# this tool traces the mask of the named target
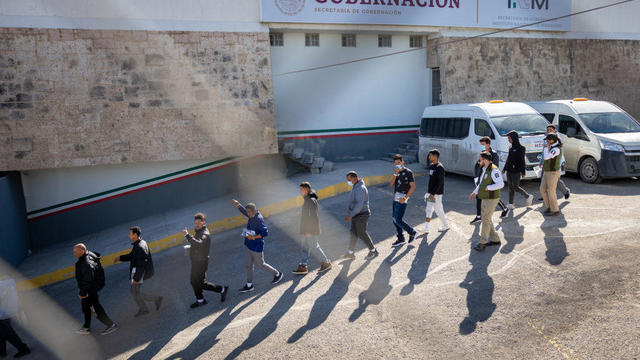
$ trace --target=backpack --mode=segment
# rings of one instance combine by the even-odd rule
[[[143,274],[143,279],[146,280],[152,278],[154,274],[154,267],[152,257],[150,252],[148,253],[146,262],[144,276]]]
[[[103,266],[102,268],[101,259],[97,257],[93,259],[95,260],[94,276],[96,289],[97,291],[102,290],[105,286],[105,274]]]

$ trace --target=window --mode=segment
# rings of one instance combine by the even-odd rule
[[[488,136],[492,139],[495,139],[495,136],[489,124],[486,120],[482,119],[475,119],[474,123],[475,127],[475,134],[482,137],[483,136]]]
[[[431,69],[432,73],[432,106],[434,106],[442,104],[441,80],[440,77],[440,69],[438,68],[433,68]]]
[[[423,36],[417,35],[413,35],[409,37],[409,46],[412,48],[420,48],[424,45],[422,45]]]
[[[378,35],[378,47],[392,47],[392,39],[391,35]]]
[[[518,115],[513,115],[492,117],[491,120],[499,135],[506,136],[511,130],[515,131],[520,135],[541,135],[546,134],[546,128],[548,124],[547,120],[539,114],[520,114]]]
[[[305,35],[305,46],[310,47],[319,47],[319,34],[317,33],[308,33],[306,34]]]
[[[559,132],[566,135],[571,138],[586,138],[586,135],[577,121],[577,120],[570,116],[566,115],[559,115]]]
[[[273,46],[282,47],[283,45],[283,33],[270,33],[269,35],[270,45]]]
[[[549,123],[553,123],[554,117],[555,119],[555,114],[553,113],[541,113],[541,114]]]
[[[342,34],[342,47],[356,47],[356,35],[354,34]]]
[[[445,138],[456,139],[462,139],[467,137],[469,133],[470,122],[470,118],[423,118],[422,120],[420,134],[425,137]]]
[[[640,123],[625,113],[619,112],[611,112],[607,113],[584,113],[579,115],[587,128],[596,133],[623,133],[640,132]]]

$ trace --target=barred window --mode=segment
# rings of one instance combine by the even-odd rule
[[[378,47],[392,47],[392,39],[391,35],[378,35]]]
[[[354,34],[342,34],[342,47],[356,47],[356,35]]]
[[[413,35],[409,37],[409,46],[412,48],[420,48],[424,46],[422,44],[423,36],[417,35]]]
[[[282,47],[283,45],[283,33],[270,33],[269,36],[270,44],[271,46],[275,46]]]
[[[309,33],[305,34],[305,46],[310,47],[318,47],[319,45],[319,34],[317,33]]]

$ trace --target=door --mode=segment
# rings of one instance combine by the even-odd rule
[[[559,117],[559,128],[560,138],[563,143],[563,147],[567,170],[574,172],[578,172],[578,163],[583,151],[582,150],[587,146],[590,141],[586,133],[581,125],[573,116],[560,114]]]
[[[491,138],[492,142],[496,139],[495,134],[488,120],[481,118],[475,118],[473,121],[473,131],[468,139],[469,147],[469,153],[466,166],[470,168],[469,171],[473,172],[474,166],[478,159],[480,152],[484,151],[484,147],[479,142],[482,137],[487,136]]]

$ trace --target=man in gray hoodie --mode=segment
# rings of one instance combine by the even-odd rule
[[[368,191],[362,179],[359,179],[356,171],[350,171],[346,176],[347,182],[352,188],[349,199],[348,210],[345,220],[347,222],[351,221],[350,235],[351,235],[349,250],[342,258],[352,260],[356,258],[354,252],[356,243],[359,238],[368,246],[369,252],[366,258],[368,260],[372,259],[379,255],[367,231],[367,226],[370,215],[369,200]]]

